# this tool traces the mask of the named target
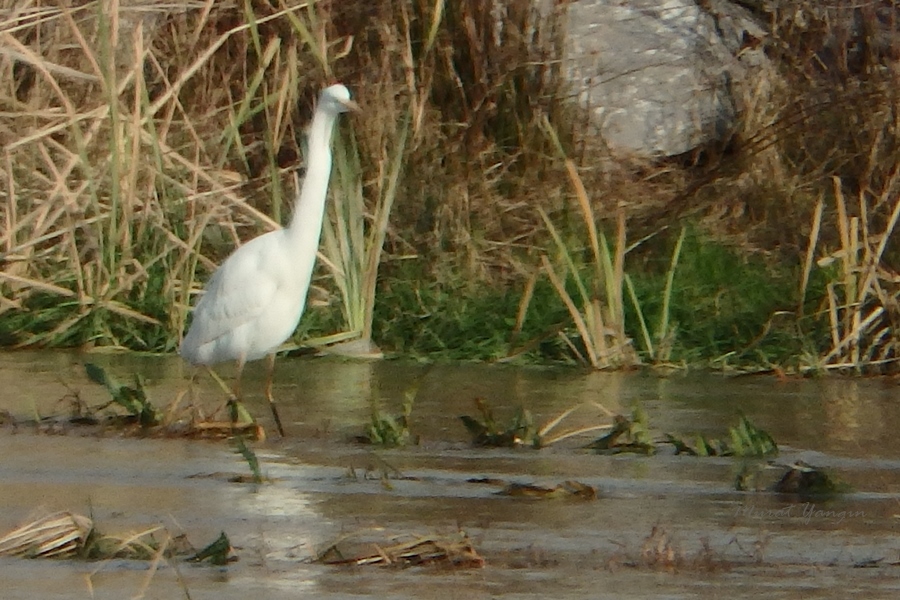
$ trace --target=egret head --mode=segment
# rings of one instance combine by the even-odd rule
[[[319,106],[327,110],[331,110],[335,113],[354,112],[360,112],[359,106],[351,99],[349,90],[343,84],[334,84],[324,89],[321,93],[319,99]]]

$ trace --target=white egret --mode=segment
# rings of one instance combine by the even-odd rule
[[[179,350],[180,355],[191,364],[209,366],[226,361],[236,360],[237,368],[234,395],[239,400],[241,373],[246,362],[268,356],[267,380],[265,390],[279,434],[283,437],[284,433],[272,393],[275,351],[295,331],[304,310],[320,239],[327,191],[332,166],[331,139],[334,126],[339,113],[359,110],[345,85],[337,84],[326,88],[320,94],[308,136],[308,157],[306,175],[296,200],[292,218],[288,227],[261,235],[235,250],[212,275],[193,311],[193,320]]]

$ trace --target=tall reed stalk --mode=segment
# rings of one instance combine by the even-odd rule
[[[544,210],[538,206],[538,211],[554,243],[558,257],[557,264],[546,254],[542,255],[542,264],[556,292],[568,310],[583,345],[584,353],[561,331],[562,339],[582,362],[599,369],[630,366],[641,362],[626,331],[624,295],[626,288],[636,314],[646,357],[653,363],[669,361],[675,331],[670,324],[670,308],[675,272],[686,232],[683,228],[673,252],[663,292],[663,301],[656,330],[651,334],[631,279],[625,271],[625,257],[628,250],[626,235],[626,218],[624,209],[618,205],[615,214],[615,244],[611,245],[604,234],[598,230],[596,214],[574,161],[567,158],[556,132],[546,119],[541,124],[545,134],[565,161],[566,170],[574,191],[591,258],[584,269],[574,258],[580,253],[582,237],[573,245],[567,242]],[[577,292],[573,297],[566,283],[570,277]]]
[[[0,72],[0,96],[7,108],[0,118],[0,142],[7,199],[0,206],[0,313],[5,313],[3,330],[21,346],[39,345],[106,344],[150,349],[173,348],[184,325],[195,290],[196,270],[210,271],[240,240],[279,226],[283,213],[284,182],[294,165],[284,164],[279,154],[292,142],[292,121],[301,89],[317,90],[339,52],[310,31],[315,15],[311,4],[300,4],[260,14],[246,2],[240,12],[211,3],[186,6],[177,11],[164,4],[136,4],[105,0],[78,6],[29,6],[3,1],[0,24]],[[322,58],[325,64],[309,64],[310,55]]]
[[[639,362],[630,341],[625,332],[623,294],[625,283],[624,262],[626,247],[626,219],[622,207],[617,208],[615,246],[611,249],[605,235],[597,229],[596,220],[591,203],[574,162],[567,158],[565,163],[585,228],[592,259],[584,276],[574,258],[575,252],[569,247],[543,208],[538,207],[538,211],[554,242],[561,265],[555,265],[547,255],[542,255],[542,264],[553,286],[572,318],[584,348],[584,354],[561,332],[562,338],[577,357],[594,368],[606,368],[632,365]],[[552,128],[545,121],[544,128],[562,154],[562,147]],[[576,288],[575,298],[570,294],[565,284],[570,276]]]
[[[445,261],[454,270],[464,261],[486,277],[500,269],[478,265],[487,245],[513,253],[503,234],[525,240],[536,235],[540,219],[516,191],[535,183],[545,143],[533,125],[537,114],[563,114],[559,54],[563,44],[562,9],[545,10],[529,0],[484,0],[346,3],[328,2],[119,2],[59,3],[0,0],[0,164],[6,197],[0,207],[0,343],[16,345],[103,345],[164,351],[176,347],[201,283],[237,245],[285,222],[290,208],[290,179],[302,160],[299,144],[316,92],[336,79],[347,83],[365,109],[351,136],[343,129],[337,139],[334,196],[323,252],[324,287],[337,290],[346,323],[339,335],[371,341],[377,274],[385,252],[402,247],[409,258],[470,254]],[[438,270],[427,263],[420,271],[430,278]],[[393,207],[404,198],[415,198],[400,212]],[[475,222],[484,226],[480,236],[469,235]]]
[[[879,367],[899,360],[900,346],[892,324],[898,315],[897,298],[889,289],[896,280],[896,273],[882,262],[888,244],[900,218],[900,199],[891,194],[900,180],[900,173],[896,171],[880,196],[873,198],[871,192],[865,189],[860,191],[857,200],[856,215],[852,215],[839,177],[832,178],[836,222],[840,247],[816,261],[818,266],[835,270],[835,274],[826,285],[825,311],[830,332],[830,347],[807,369],[820,370],[848,369],[858,371],[871,367]],[[802,309],[822,228],[823,201],[819,200],[814,213],[805,265],[801,281],[800,293]],[[872,205],[890,209],[883,223],[883,230],[873,232]]]
[[[676,270],[686,235],[687,229],[683,227],[673,250],[669,267],[667,271],[665,286],[663,290],[663,300],[656,329],[651,333],[645,318],[631,278],[626,274],[625,281],[639,323],[645,355],[652,363],[666,363],[670,361],[676,330],[671,321],[671,302]]]
[[[340,135],[336,143],[335,160],[336,180],[333,189],[330,213],[332,217],[325,222],[323,232],[325,262],[341,295],[346,331],[338,336],[331,336],[329,340],[356,339],[359,343],[356,352],[366,354],[377,353],[372,337],[377,277],[390,216],[398,191],[398,184],[403,165],[410,124],[408,114],[394,134],[394,148],[379,166],[380,176],[369,188],[374,198],[368,203],[356,137],[351,133]]]
[[[617,244],[611,252],[605,235],[591,236],[590,244],[594,255],[587,279],[581,273],[569,249],[543,208],[538,209],[552,238],[563,264],[556,267],[547,255],[542,255],[542,264],[553,286],[572,318],[584,348],[584,354],[563,334],[563,339],[577,357],[594,368],[605,368],[627,366],[638,363],[630,341],[624,331],[624,312],[621,300],[625,275],[614,267],[610,256],[624,257],[625,222],[623,212],[619,209],[617,221]],[[570,276],[577,290],[575,299],[566,288],[566,280]],[[608,295],[603,296],[602,287]]]

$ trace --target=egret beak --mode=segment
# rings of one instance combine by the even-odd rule
[[[357,103],[352,100],[340,100],[341,104],[346,107],[349,112],[356,113],[361,113],[362,111],[361,107]]]

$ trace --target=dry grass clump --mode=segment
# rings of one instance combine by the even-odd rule
[[[374,566],[391,566],[398,567],[433,565],[451,568],[480,568],[484,566],[485,560],[476,550],[465,532],[460,531],[450,535],[421,535],[405,534],[378,541],[363,539],[365,531],[342,537],[318,554],[315,561],[331,565]]]
[[[19,527],[0,538],[0,556],[22,556],[30,558],[50,558],[71,556],[81,551],[93,530],[93,522],[89,518],[69,512],[58,512],[44,515]]]
[[[800,301],[792,326],[803,336],[812,335],[814,351],[802,359],[801,369],[853,369],[882,370],[898,358],[892,324],[900,317],[900,290],[896,275],[900,251],[890,242],[896,223],[897,172],[896,157],[900,149],[900,96],[897,91],[895,62],[900,53],[896,2],[860,5],[805,2],[797,3],[772,3],[756,8],[758,19],[771,25],[765,40],[748,40],[747,51],[762,47],[771,64],[742,86],[742,121],[725,151],[700,169],[688,195],[679,194],[667,211],[671,215],[700,214],[706,230],[725,243],[739,247],[745,254],[761,254],[774,264],[797,264]],[[820,343],[818,331],[824,331],[828,340]]]
[[[757,18],[770,25],[766,39],[748,41],[746,51],[761,47],[769,61],[756,78],[749,78],[741,87],[742,119],[726,154],[711,165],[708,189],[700,197],[715,204],[710,212],[733,239],[749,229],[742,239],[759,250],[772,251],[781,243],[786,251],[801,255],[805,246],[805,235],[819,192],[831,192],[831,176],[839,176],[850,194],[866,188],[878,196],[893,177],[895,153],[900,149],[900,132],[897,125],[898,96],[892,59],[900,54],[895,2],[866,5],[802,2],[798,3],[772,3],[757,8]]]
[[[77,6],[42,3],[0,3],[0,35],[3,39],[0,128],[6,200],[0,208],[1,311],[17,316],[12,342],[22,345],[100,343],[152,349],[171,348],[183,327],[197,281],[242,240],[280,225],[292,196],[292,172],[302,155],[299,139],[316,92],[335,77],[351,86],[367,112],[348,147],[359,154],[355,170],[341,179],[338,194],[355,185],[364,203],[355,215],[370,238],[366,266],[379,263],[381,243],[387,235],[391,252],[406,254],[433,247],[456,249],[469,243],[461,232],[478,228],[501,244],[510,223],[522,230],[528,218],[506,216],[515,208],[472,197],[483,194],[493,200],[509,169],[524,170],[520,154],[534,136],[530,122],[553,103],[556,67],[550,58],[556,35],[525,0],[509,3],[377,2],[366,5],[201,1],[176,4],[147,0],[104,0]],[[402,160],[410,173],[401,186],[406,205],[390,237],[387,219],[398,185],[391,165]],[[326,259],[326,267],[340,278],[348,266]],[[402,122],[409,123],[409,149],[401,141]],[[336,209],[334,220],[349,218]]]
[[[254,173],[254,148],[244,136],[248,124],[264,115],[272,148],[293,136],[289,119],[297,103],[299,64],[306,64],[304,43],[287,41],[262,27],[269,22],[303,29],[301,5],[246,19],[239,7],[229,3],[188,3],[173,9],[171,3],[107,1],[78,6],[5,3],[0,33],[9,49],[0,60],[4,75],[0,97],[6,108],[0,120],[8,201],[3,204],[3,310],[34,311],[19,344],[93,342],[155,348],[173,345],[157,336],[182,331],[197,266],[208,270],[240,238],[247,225],[270,228],[278,224],[265,213],[279,215],[281,175],[278,164],[270,164],[262,206],[244,200],[253,193],[241,187]]]
[[[811,276],[825,280],[823,297],[815,308],[814,320],[827,323],[829,341],[816,357],[808,360],[810,368],[879,371],[892,365],[900,356],[894,325],[900,316],[900,287],[897,275],[898,248],[890,243],[900,212],[897,155],[900,150],[900,95],[897,91],[895,61],[900,54],[895,2],[873,5],[827,7],[808,2],[798,9],[779,8],[776,32],[790,45],[793,62],[786,58],[786,77],[792,88],[792,114],[784,117],[790,126],[779,129],[782,158],[793,170],[804,189],[798,190],[794,204],[802,207],[807,225],[797,225],[795,236],[810,231],[801,285],[799,316],[804,315],[803,302]],[[819,274],[811,267],[815,258]]]
[[[810,359],[807,368],[815,370],[853,369],[858,371],[877,369],[896,362],[900,355],[900,342],[894,332],[894,325],[900,313],[900,272],[885,260],[886,249],[900,217],[900,198],[896,197],[896,181],[900,175],[896,170],[888,189],[894,192],[875,197],[868,191],[860,191],[855,207],[845,200],[840,179],[834,178],[834,195],[837,213],[836,218],[839,242],[831,247],[826,241],[822,257],[816,261],[817,266],[833,273],[826,285],[826,298],[823,309],[827,317],[831,342],[824,353]],[[824,203],[820,199],[815,210],[801,287],[801,302],[798,313],[803,314],[803,301],[820,238],[831,238],[834,232],[826,233],[822,226]],[[878,209],[891,209],[887,222],[872,218],[871,213]]]
[[[179,555],[198,554],[191,546],[184,535],[173,536],[166,528],[160,525],[135,533],[119,536],[103,535],[96,530],[94,521],[89,517],[68,511],[45,512],[0,537],[0,556],[16,556],[26,558],[79,558],[104,561],[116,558],[154,561]],[[230,551],[230,544],[224,549]]]
[[[567,348],[597,367],[637,363],[635,351],[657,363],[670,359],[674,326],[667,317],[677,254],[671,256],[662,318],[648,326],[628,274],[629,267],[669,242],[653,236],[689,215],[731,246],[785,261],[801,262],[818,199],[833,197],[832,176],[840,177],[842,195],[869,198],[864,216],[860,203],[825,204],[816,243],[827,250],[845,243],[838,222],[859,219],[862,245],[867,231],[890,237],[898,134],[891,6],[825,7],[815,2],[766,4],[756,15],[771,27],[767,38],[745,40],[747,52],[760,46],[771,61],[765,78],[745,78],[742,120],[729,140],[671,160],[613,160],[604,143],[579,136],[585,115],[568,102],[562,65],[565,6],[537,8],[533,0],[490,1],[320,2],[103,0],[78,5],[0,0],[0,140],[4,199],[0,206],[0,339],[4,345],[111,345],[158,350],[174,349],[200,282],[237,244],[285,221],[295,191],[294,170],[303,160],[303,131],[319,88],[336,79],[347,84],[364,107],[364,116],[340,128],[319,282],[339,300],[340,316],[318,320],[341,332],[327,339],[371,338],[376,282],[409,275],[403,259],[417,258],[414,277],[463,280],[472,288],[525,284],[517,335],[537,279],[547,274],[575,324]],[[898,253],[886,241],[877,253],[880,286],[867,292],[891,315],[898,296],[888,266]],[[850,293],[815,314],[819,321],[866,303]],[[831,347],[843,347],[854,326],[843,326]],[[571,163],[565,163],[543,123],[549,123]],[[814,269],[801,288],[825,289]],[[593,281],[575,279],[582,262],[595,271]],[[827,364],[844,364],[826,349]],[[625,323],[625,313],[639,313],[636,321]],[[877,350],[876,363],[893,355]]]

